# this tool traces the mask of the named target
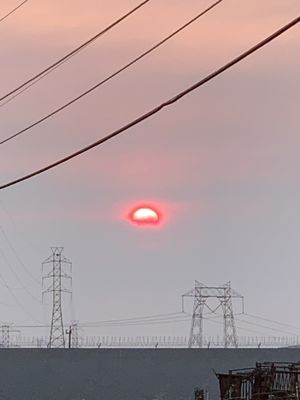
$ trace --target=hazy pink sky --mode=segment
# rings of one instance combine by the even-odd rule
[[[279,314],[289,307],[291,315],[284,314],[283,320],[291,323],[298,308],[300,201],[299,77],[300,65],[300,30],[298,25],[271,44],[170,108],[120,137],[42,176],[0,192],[0,223],[27,267],[40,280],[41,262],[49,255],[51,245],[65,246],[65,255],[74,262],[74,298],[77,317],[80,321],[102,320],[176,311],[180,310],[180,295],[191,288],[195,279],[210,285],[232,281],[233,287],[245,295],[247,310],[277,319]],[[0,147],[1,184],[40,167],[105,135],[195,82],[299,15],[299,0],[225,0],[222,4],[156,52],[69,109],[15,140]],[[203,0],[152,0],[149,4],[25,93],[0,109],[1,139],[32,122],[94,84],[157,42],[210,4]],[[30,1],[0,25],[1,95],[41,70],[90,37],[137,4],[137,0]],[[131,202],[135,204],[140,200],[161,203],[168,215],[168,221],[160,230],[144,231],[125,222],[121,216]],[[11,287],[20,287],[7,264],[7,259],[30,291],[39,297],[40,288],[21,267],[4,238],[0,234],[0,246],[5,256],[0,261],[1,273]],[[4,287],[0,295],[0,321],[33,322],[15,303],[10,293]],[[188,334],[188,323],[109,332],[103,331],[98,334]],[[43,319],[40,303],[33,301],[23,289],[14,289],[24,306],[36,315],[36,322]],[[16,5],[13,0],[1,0],[0,17]]]

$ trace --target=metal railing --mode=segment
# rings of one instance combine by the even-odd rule
[[[78,347],[81,348],[188,348],[188,337],[184,336],[139,336],[135,337],[115,336],[78,336]],[[300,336],[254,336],[240,336],[238,339],[238,347],[243,348],[266,348],[289,347],[300,347]],[[49,338],[45,336],[39,337],[33,337],[17,335],[11,336],[10,340],[9,347],[14,348],[45,348],[48,346]],[[203,348],[224,348],[224,342],[222,337],[216,336],[209,336],[204,338],[203,343]],[[0,344],[0,347],[8,347],[3,345]]]

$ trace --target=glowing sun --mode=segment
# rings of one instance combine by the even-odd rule
[[[160,221],[160,216],[158,211],[151,207],[146,207],[142,206],[144,207],[138,207],[133,210],[130,214],[129,217],[131,221],[137,224],[146,225],[151,224],[149,225],[158,224]]]

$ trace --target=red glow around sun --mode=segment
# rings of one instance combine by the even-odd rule
[[[160,220],[160,216],[159,212],[152,207],[146,206],[139,206],[141,207],[137,207],[131,211],[129,215],[129,219],[134,223],[141,225],[155,225],[159,224]]]

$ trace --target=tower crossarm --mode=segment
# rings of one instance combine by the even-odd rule
[[[210,313],[214,313],[221,308],[222,310],[224,322],[223,332],[224,338],[224,347],[237,347],[237,340],[233,309],[232,299],[235,298],[242,299],[243,311],[244,309],[244,297],[231,288],[231,283],[229,282],[219,286],[207,286],[196,280],[194,288],[182,295],[182,310],[184,313],[184,297],[192,297],[194,301],[191,325],[189,343],[189,347],[195,346],[202,347],[203,343],[203,330],[204,308],[208,309]],[[213,302],[209,299],[213,299],[217,300],[217,305]]]
[[[49,293],[52,297],[52,312],[50,334],[48,346],[50,348],[54,347],[63,348],[65,347],[65,342],[63,318],[63,306],[62,308],[63,293],[67,293],[72,295],[72,264],[63,254],[63,247],[51,247],[52,255],[49,257],[42,263],[43,273],[42,283],[43,287],[43,296]],[[46,288],[44,289],[45,282],[47,282]]]

